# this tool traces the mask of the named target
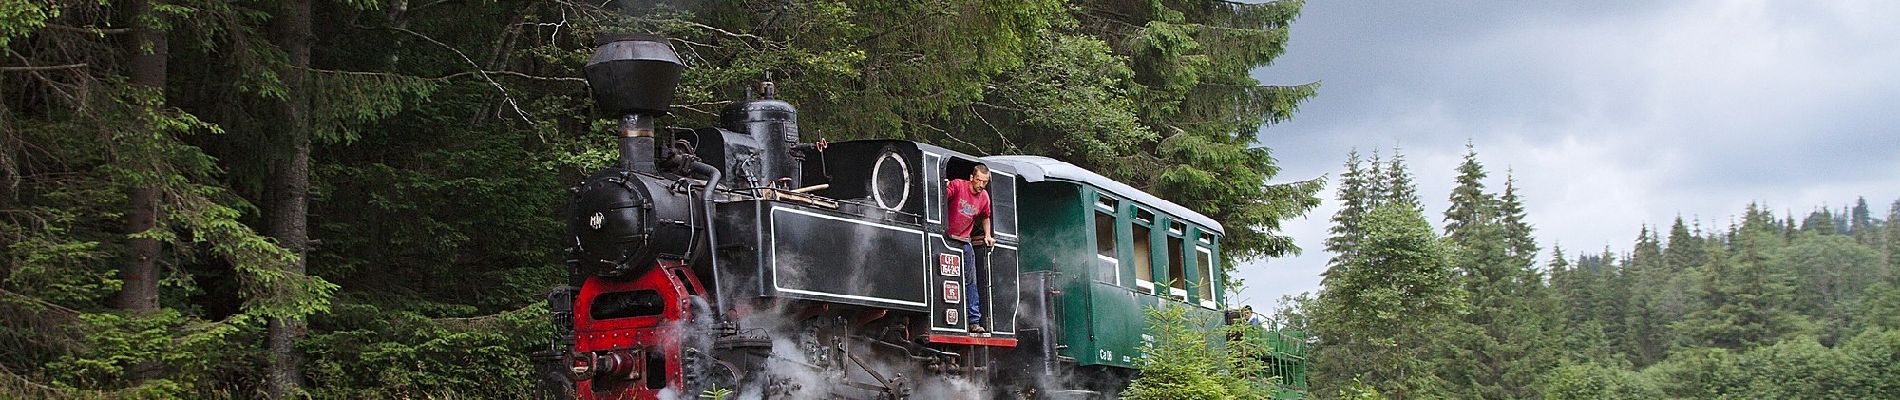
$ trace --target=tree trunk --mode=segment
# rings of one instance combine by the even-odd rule
[[[308,252],[307,205],[309,186],[310,121],[309,116],[310,86],[307,69],[310,64],[312,29],[312,0],[294,0],[275,23],[273,31],[276,40],[288,57],[288,65],[282,76],[287,93],[281,107],[283,141],[292,147],[277,157],[272,157],[267,193],[269,200],[267,215],[267,233],[297,257],[284,267],[287,272],[300,276],[306,272],[305,260]],[[301,319],[272,319],[268,325],[268,344],[271,357],[267,394],[274,399],[298,396],[301,391],[301,354],[295,350],[294,343],[304,334],[305,324]]]
[[[165,32],[136,21],[153,14],[152,0],[131,0],[126,3],[132,32],[125,46],[129,61],[129,81],[136,90],[150,91],[158,96],[159,104],[163,104],[163,93],[167,71],[167,45]],[[127,262],[121,271],[123,286],[115,303],[120,309],[138,312],[150,312],[158,309],[158,279],[157,261],[162,247],[157,240],[149,238],[128,238],[129,253]],[[129,195],[129,209],[125,221],[125,230],[128,235],[142,233],[155,228],[159,217],[159,189],[156,185],[156,179],[147,177],[148,181],[138,182]],[[127,156],[130,163],[141,163],[154,167],[157,163],[142,153],[135,152]],[[149,121],[139,120],[127,129],[138,130],[153,129]],[[156,143],[137,143],[137,148],[148,149]],[[134,134],[129,137],[143,138],[151,136],[142,134]],[[141,172],[153,173],[158,171],[149,170]],[[159,106],[149,104],[140,106]]]

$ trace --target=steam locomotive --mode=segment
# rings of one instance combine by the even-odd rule
[[[632,35],[604,38],[585,69],[598,110],[618,119],[619,164],[595,173],[573,188],[567,218],[571,281],[548,295],[557,334],[552,349],[536,355],[547,382],[562,397],[609,399],[697,398],[704,393],[725,393],[740,398],[1110,398],[1126,384],[1146,339],[1143,309],[1169,303],[1187,308],[1210,329],[1221,323],[1220,224],[1191,210],[1067,163],[1035,156],[976,157],[928,144],[894,140],[802,143],[795,106],[775,98],[770,85],[723,110],[720,127],[659,129],[655,121],[667,113],[684,66],[663,38]],[[967,178],[979,164],[990,170],[995,246],[978,246],[971,255],[944,237],[946,180]],[[983,296],[988,332],[972,333],[965,311],[970,295]],[[965,257],[977,258],[979,269],[963,270]]]

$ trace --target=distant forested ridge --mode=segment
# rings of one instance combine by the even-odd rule
[[[600,33],[637,32],[665,36],[689,63],[668,126],[713,126],[721,109],[763,78],[777,82],[779,96],[800,107],[805,139],[905,138],[976,154],[1041,154],[1086,166],[1211,216],[1227,225],[1222,257],[1280,256],[1297,250],[1278,224],[1317,205],[1320,180],[1272,182],[1279,170],[1255,137],[1261,127],[1288,119],[1317,85],[1265,86],[1249,74],[1284,52],[1301,1],[934,1],[420,1],[0,0],[0,397],[235,397],[408,398],[457,394],[517,399],[534,391],[527,353],[548,345],[543,291],[566,280],[558,215],[568,185],[614,158],[609,122],[596,116],[580,71]]]
[[[1634,244],[1626,249],[1569,250],[1553,245],[1542,259],[1518,185],[1537,185],[1504,176],[1502,189],[1487,188],[1489,174],[1469,144],[1443,213],[1422,210],[1401,153],[1348,156],[1337,195],[1341,204],[1326,245],[1334,255],[1318,294],[1289,297],[1280,318],[1314,334],[1314,394],[1320,397],[1622,399],[1681,398],[1900,398],[1900,226],[1900,199],[1877,215],[1863,197],[1840,209],[1814,205],[1806,214],[1776,213],[1766,204],[1751,203],[1725,226],[1706,226],[1678,217],[1666,226],[1633,226]],[[1443,231],[1432,230],[1426,218],[1442,220]]]

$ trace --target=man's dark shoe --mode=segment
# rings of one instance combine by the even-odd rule
[[[973,324],[969,326],[968,332],[972,334],[985,335],[989,332],[980,324]]]

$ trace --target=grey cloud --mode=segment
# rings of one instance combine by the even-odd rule
[[[1751,200],[1802,213],[1823,202],[1836,208],[1863,194],[1880,210],[1900,195],[1900,118],[1893,110],[1900,97],[1900,23],[1900,3],[1883,1],[1797,2],[1792,1],[1592,2],[1311,2],[1293,28],[1293,43],[1276,64],[1255,74],[1270,85],[1323,81],[1319,96],[1305,104],[1293,120],[1262,130],[1261,141],[1274,150],[1284,170],[1278,180],[1304,179],[1338,171],[1348,149],[1372,150],[1403,146],[1431,214],[1439,214],[1465,140],[1473,140],[1493,177],[1489,187],[1501,191],[1506,168],[1514,169],[1543,245],[1561,242],[1570,253],[1627,248],[1642,224],[1666,225],[1675,215],[1698,216],[1713,230]],[[1300,257],[1243,265],[1247,302],[1269,303],[1283,294],[1315,289],[1327,255],[1321,245],[1333,206],[1329,203],[1287,226],[1307,253]]]

